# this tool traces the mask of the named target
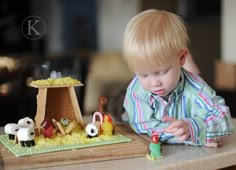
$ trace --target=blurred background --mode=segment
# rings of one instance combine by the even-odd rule
[[[236,27],[235,14],[236,1],[232,0],[119,0],[24,0],[20,1],[6,0],[0,0],[0,94],[0,112],[2,116],[0,120],[0,125],[10,122],[14,122],[20,118],[27,116],[34,117],[36,110],[36,101],[37,89],[28,86],[31,80],[41,79],[61,75],[79,79],[86,85],[80,88],[76,88],[77,97],[83,114],[92,111],[86,108],[90,106],[89,102],[93,102],[96,107],[97,96],[92,94],[90,98],[86,97],[94,88],[88,86],[92,84],[98,84],[98,82],[88,80],[92,70],[97,73],[96,69],[91,69],[91,65],[96,59],[106,54],[107,58],[99,66],[105,70],[97,78],[103,81],[108,77],[105,73],[115,68],[116,60],[109,60],[109,54],[121,55],[122,51],[122,42],[124,30],[129,20],[138,13],[149,8],[163,9],[180,15],[186,23],[191,42],[189,48],[193,56],[196,63],[200,69],[202,76],[217,92],[225,98],[227,103],[230,107],[233,116],[236,115],[236,109],[233,103],[235,97],[234,62],[234,45],[235,35],[233,34]],[[216,80],[216,78],[227,68],[231,68],[225,74]],[[119,80],[113,72],[113,79]],[[103,95],[102,92],[96,95]],[[221,79],[227,77],[227,80]]]

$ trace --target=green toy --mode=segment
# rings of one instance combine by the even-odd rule
[[[163,157],[162,154],[162,147],[160,141],[159,143],[159,139],[158,135],[152,135],[152,140],[150,144],[149,145],[148,151],[146,156],[147,156],[148,159],[153,160],[158,159]]]

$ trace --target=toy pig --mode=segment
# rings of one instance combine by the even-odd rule
[[[157,159],[162,158],[162,147],[160,141],[159,143],[159,139],[158,135],[152,135],[151,139],[152,138],[150,145],[149,143],[149,146],[148,151],[147,155],[146,155],[148,159],[153,160]]]

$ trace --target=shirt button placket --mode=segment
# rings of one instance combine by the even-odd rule
[[[173,95],[172,97],[171,95],[165,107],[164,112],[164,116],[174,116],[172,115],[167,114],[169,113],[169,109],[173,99]]]

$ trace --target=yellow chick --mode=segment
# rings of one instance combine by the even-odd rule
[[[113,127],[112,122],[111,124],[108,120],[108,116],[105,115],[104,118],[104,122],[102,124],[102,134],[105,135],[112,136],[113,134]]]

